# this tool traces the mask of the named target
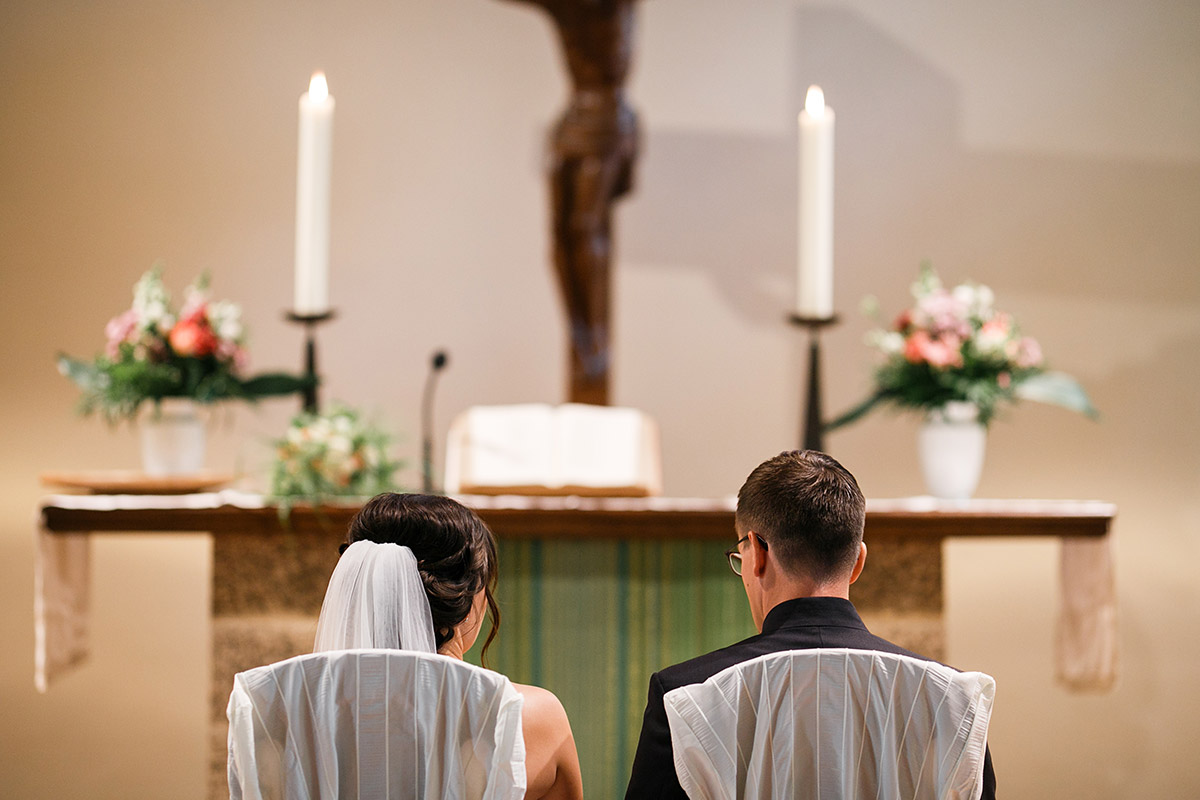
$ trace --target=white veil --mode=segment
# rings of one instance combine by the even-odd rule
[[[415,557],[410,548],[396,544],[359,541],[350,545],[341,556],[330,579],[318,622],[314,652],[367,648],[399,649],[431,653],[436,652],[433,624],[428,598],[419,574]]]

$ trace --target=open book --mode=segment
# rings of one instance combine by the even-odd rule
[[[446,459],[445,489],[449,492],[484,494],[584,495],[599,496],[645,496],[661,494],[662,486],[658,428],[650,417],[636,409],[576,404],[523,404],[502,406],[475,406],[460,414],[450,426]]]

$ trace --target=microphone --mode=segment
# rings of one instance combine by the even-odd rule
[[[422,434],[422,464],[423,492],[428,494],[434,492],[433,471],[433,403],[433,394],[437,376],[448,364],[448,354],[443,350],[438,350],[432,355],[430,366],[423,393],[421,418]]]

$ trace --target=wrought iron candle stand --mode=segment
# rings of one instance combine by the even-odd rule
[[[305,358],[304,375],[306,379],[306,385],[303,396],[303,408],[306,413],[315,414],[319,411],[318,393],[319,379],[317,367],[316,326],[333,319],[336,315],[332,309],[318,314],[301,314],[294,312],[288,312],[284,315],[288,321],[305,326]]]
[[[806,449],[818,450],[824,452],[823,440],[820,371],[820,331],[837,323],[840,318],[835,314],[829,317],[811,317],[793,313],[788,316],[789,322],[796,326],[806,328],[809,336],[809,355],[806,394],[806,401],[801,413],[802,447]]]

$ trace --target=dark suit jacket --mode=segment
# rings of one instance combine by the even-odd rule
[[[774,652],[825,647],[880,651],[923,658],[870,633],[849,601],[841,598],[816,597],[789,600],[773,608],[764,620],[762,633],[730,646],[665,669],[652,675],[642,729],[625,800],[646,800],[662,798],[686,800],[675,771],[668,723],[664,706],[665,693],[681,686],[703,682],[720,671],[735,664]],[[995,780],[989,752],[985,752],[983,800],[995,800]]]

